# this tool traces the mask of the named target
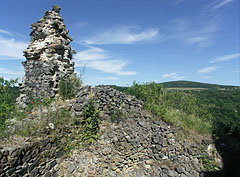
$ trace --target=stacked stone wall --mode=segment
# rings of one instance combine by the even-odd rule
[[[58,94],[58,86],[61,79],[68,78],[74,75],[74,63],[72,60],[72,55],[75,51],[71,49],[70,43],[72,39],[69,35],[62,18],[59,14],[60,10],[59,6],[53,6],[52,11],[46,11],[42,19],[32,24],[31,41],[28,47],[24,52],[24,56],[26,57],[26,61],[22,62],[25,70],[25,75],[20,86],[20,95],[17,101],[20,106],[25,107],[28,102],[30,101],[30,97],[42,97],[47,96],[53,98]]]
[[[142,102],[132,96],[126,95],[112,88],[106,87],[94,87],[86,86],[81,88],[73,104],[67,104],[69,110],[75,111],[76,119],[82,119],[82,111],[89,101],[91,94],[99,110],[101,120],[99,134],[99,139],[93,144],[86,147],[82,146],[72,151],[68,157],[61,160],[59,158],[62,151],[50,140],[40,140],[34,143],[18,148],[0,148],[0,174],[3,176],[54,176],[66,177],[67,176],[114,176],[118,177],[133,176],[157,176],[186,177],[203,176],[205,170],[202,163],[202,157],[208,155],[207,149],[214,146],[211,140],[205,138],[199,144],[189,141],[182,141],[177,139],[175,129],[170,126],[159,118],[155,118],[143,109]],[[114,115],[117,121],[111,118],[113,109],[123,111],[123,114],[118,114]],[[66,124],[64,130],[77,128]],[[60,143],[63,147],[67,145],[60,138],[57,143]],[[64,137],[69,133],[66,131]],[[46,158],[46,154],[51,155]]]
[[[135,97],[130,95],[126,95],[123,93],[115,89],[109,87],[103,86],[93,87],[87,86],[83,86],[78,92],[75,103],[73,107],[75,112],[78,116],[81,116],[83,112],[84,107],[87,105],[90,99],[90,95],[91,93],[93,97],[92,97],[95,103],[96,108],[106,116],[115,116],[112,114],[120,113],[124,114],[127,113],[140,112],[143,108],[143,103]]]
[[[50,140],[52,139],[46,139],[42,140],[39,140],[31,143],[27,143],[27,142],[23,145],[16,147],[10,146],[12,147],[0,147],[0,177],[29,177],[42,176],[46,177],[53,176],[57,176],[57,172],[54,167],[57,163],[56,159],[62,155],[62,151],[57,149],[56,144]]]

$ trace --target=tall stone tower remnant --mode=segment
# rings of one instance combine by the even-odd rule
[[[23,106],[30,101],[30,96],[32,97],[47,96],[53,98],[58,94],[58,86],[61,78],[68,78],[74,75],[74,63],[72,60],[72,55],[75,51],[71,49],[70,43],[72,39],[69,35],[62,18],[59,14],[61,8],[58,6],[52,6],[52,11],[46,11],[44,16],[40,20],[35,23],[31,25],[32,30],[30,34],[31,38],[30,44],[24,52],[24,56],[26,57],[26,61],[22,61],[25,71],[25,75],[20,84],[20,95],[17,99],[18,104]]]

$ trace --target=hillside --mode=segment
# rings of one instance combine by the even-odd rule
[[[237,88],[237,86],[223,85],[214,84],[206,83],[196,82],[192,81],[188,81],[180,80],[182,81],[177,81],[165,82],[161,83],[164,87],[169,88],[198,88],[215,89],[226,89]]]
[[[174,81],[158,83],[156,84],[161,84],[163,87],[171,89],[182,89],[180,90],[188,89],[186,90],[202,89],[235,89],[240,88],[239,86],[225,85],[213,84],[209,83],[205,83],[190,81],[180,80],[182,81]],[[123,86],[111,85],[107,85],[118,90],[123,91],[121,92],[125,92],[127,91],[129,87]]]

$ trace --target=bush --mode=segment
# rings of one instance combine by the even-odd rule
[[[5,128],[5,121],[10,118],[11,118],[11,115],[15,108],[15,102],[11,93],[11,87],[12,89],[17,82],[17,78],[16,80],[12,80],[8,81],[3,79],[5,78],[0,77],[0,130],[1,130]]]
[[[81,122],[83,126],[84,131],[82,136],[82,140],[85,142],[89,143],[93,143],[98,137],[99,123],[99,116],[98,111],[95,107],[93,97],[92,91],[91,89],[90,95],[90,99],[89,103],[85,106],[83,113],[83,118]]]
[[[142,85],[134,82],[132,88],[131,86],[127,92],[135,96],[139,99],[141,99],[144,103],[145,108],[152,113],[162,118],[167,122],[177,126],[180,126],[186,130],[190,129],[200,133],[211,133],[211,123],[212,117],[205,106],[199,103],[199,102],[193,95],[189,94],[179,91],[168,91],[159,84],[154,83],[154,82],[143,84]]]
[[[193,115],[196,117],[202,117],[200,118],[207,122],[211,122],[212,120],[212,115],[209,113],[207,105],[201,104],[197,98],[193,95],[189,93],[185,93],[182,91],[170,91],[166,94],[165,101],[168,108],[176,109],[182,112],[183,113]]]
[[[142,85],[137,83],[134,80],[133,86],[129,88],[128,93],[135,96],[139,99],[143,101],[144,103],[145,108],[153,113],[154,113],[160,116],[164,114],[166,110],[165,111],[164,98],[166,93],[166,89],[165,89],[159,84],[154,83],[154,82],[143,84]]]
[[[211,132],[211,127],[212,127],[210,123],[201,119],[201,118],[194,116],[196,115],[191,114],[187,114],[179,111],[180,110],[174,109],[170,109],[168,110],[167,110],[165,115],[163,118],[165,121],[177,126],[180,126],[186,130],[193,130],[199,133],[204,134],[210,134]]]
[[[64,99],[68,99],[73,97],[77,94],[77,90],[82,86],[82,82],[79,76],[73,75],[73,76],[65,78],[62,78],[59,83],[59,95]]]

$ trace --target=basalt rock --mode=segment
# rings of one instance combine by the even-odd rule
[[[133,113],[139,112],[141,111],[143,107],[143,103],[141,101],[130,95],[126,95],[121,92],[109,87],[103,86],[93,87],[87,86],[85,86],[80,89],[79,89],[78,93],[76,97],[76,100],[73,106],[75,113],[80,117],[83,113],[84,107],[88,104],[91,96],[90,96],[92,93],[92,98],[94,101],[96,105],[96,107],[100,112],[103,118],[107,117],[111,119],[114,119],[114,121],[119,121],[120,117],[120,114]]]
[[[155,117],[145,110],[142,102],[133,96],[127,95],[112,88],[103,86],[99,87],[94,87],[86,86],[78,89],[76,98],[61,103],[61,109],[56,102],[51,103],[47,109],[43,108],[34,112],[21,122],[22,123],[29,121],[40,121],[43,117],[47,117],[50,112],[56,113],[59,109],[72,111],[75,123],[64,125],[61,129],[56,129],[55,136],[50,135],[50,129],[55,129],[53,123],[49,123],[49,128],[43,131],[43,138],[34,140],[31,138],[22,140],[17,137],[16,138],[22,145],[14,146],[13,140],[7,141],[10,146],[6,146],[6,142],[0,142],[0,177],[11,176],[22,176],[27,177],[42,176],[46,177],[53,176],[58,176],[62,177],[69,176],[106,176],[123,177],[128,176],[139,177],[143,176],[198,177],[203,176],[205,171],[202,158],[206,155],[210,157],[217,157],[215,148],[211,140],[205,138],[198,145],[194,142],[182,140],[176,138],[177,133],[173,128],[159,118]],[[31,40],[30,44],[24,52],[26,59],[23,63],[25,70],[25,75],[21,85],[21,94],[17,100],[20,106],[24,107],[29,101],[29,96],[35,97],[44,96],[54,97],[58,92],[58,85],[61,78],[71,77],[74,73],[74,62],[72,62],[72,55],[73,51],[70,46],[71,39],[60,15],[60,7],[54,5],[51,11],[47,11],[42,19],[32,25]],[[65,158],[61,160],[65,148],[69,146],[65,140],[71,132],[70,130],[80,130],[73,136],[78,135],[82,128],[76,123],[83,118],[83,114],[85,107],[89,103],[90,99],[94,100],[95,105],[99,112],[100,121],[99,130],[99,138],[91,145],[86,147],[82,146],[76,147],[74,151]],[[76,144],[82,145],[80,141],[72,137]]]
[[[37,97],[42,96],[55,97],[58,92],[58,85],[61,78],[66,78],[71,77],[74,73],[74,63],[72,60],[72,55],[75,51],[71,49],[70,43],[72,39],[69,35],[62,18],[59,14],[61,8],[57,6],[53,6],[51,11],[46,11],[44,16],[40,20],[35,23],[31,25],[32,30],[30,35],[31,39],[30,44],[24,52],[24,56],[26,57],[26,61],[22,61],[25,71],[25,75],[20,86],[20,91],[21,93],[17,100],[18,104],[22,107],[29,102],[30,97]]]

